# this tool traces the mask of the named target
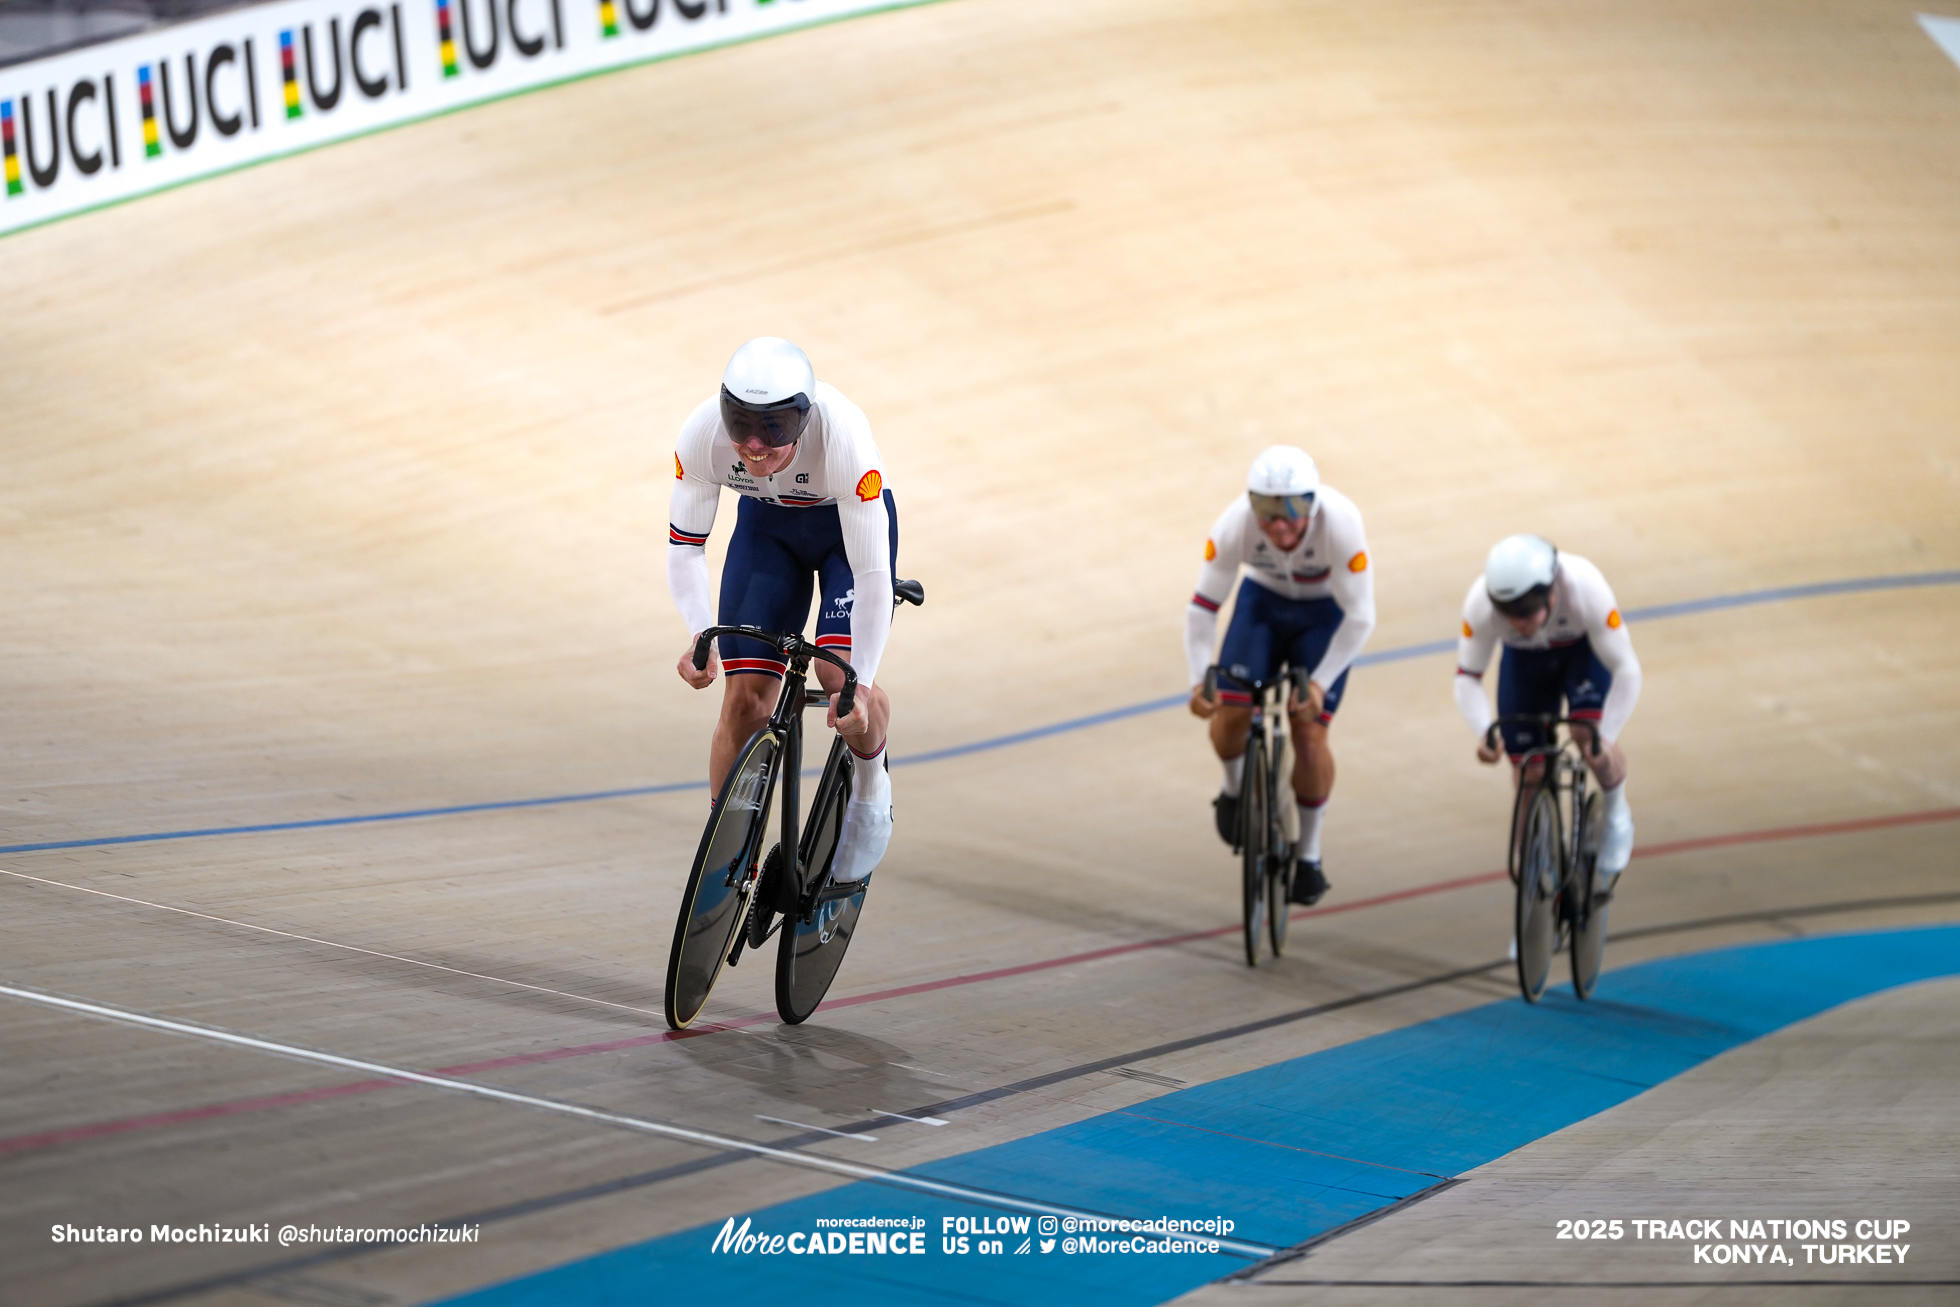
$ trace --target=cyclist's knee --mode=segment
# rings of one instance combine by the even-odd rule
[[[1251,719],[1250,707],[1221,704],[1210,719],[1210,737],[1218,756],[1224,759],[1234,758],[1243,753]]]
[[[738,674],[724,676],[723,717],[742,722],[767,718],[774,704],[781,683],[777,677],[756,674]]]

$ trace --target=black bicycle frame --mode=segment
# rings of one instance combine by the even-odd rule
[[[1502,727],[1514,725],[1535,725],[1543,731],[1544,742],[1528,749],[1515,760],[1521,794],[1527,771],[1533,762],[1541,762],[1551,773],[1535,784],[1550,784],[1555,790],[1571,788],[1573,782],[1562,774],[1563,767],[1572,767],[1574,780],[1582,764],[1568,757],[1567,744],[1577,754],[1579,745],[1570,739],[1570,728],[1575,724],[1574,719],[1548,714],[1512,714],[1496,718],[1485,732],[1485,747],[1495,750],[1502,745]],[[1518,824],[1525,805],[1514,801],[1508,859],[1513,880],[1518,876]],[[1589,743],[1585,752],[1596,758],[1600,751],[1600,734],[1596,720],[1575,723],[1589,728]],[[1575,792],[1572,817],[1575,833],[1580,814],[1576,811],[1580,797]],[[1562,742],[1555,733],[1558,726],[1567,727],[1568,739]],[[1561,858],[1565,858],[1564,843],[1565,833],[1561,831]]]
[[[777,704],[766,726],[783,739],[780,767],[783,790],[782,845],[785,874],[796,888],[800,909],[806,892],[799,848],[802,711],[813,703],[829,701],[825,693],[809,698],[805,694],[810,659],[816,658],[840,669],[845,679],[835,707],[839,718],[847,717],[854,708],[857,678],[849,662],[803,639],[800,634],[777,634],[750,626],[713,626],[700,633],[693,648],[692,663],[698,671],[706,668],[713,639],[723,635],[737,635],[767,643],[783,654],[787,663]]]
[[[1218,689],[1221,682],[1227,682],[1245,691],[1250,697],[1251,718],[1248,729],[1248,738],[1264,730],[1269,697],[1273,691],[1282,691],[1282,696],[1278,705],[1281,715],[1280,736],[1272,742],[1273,757],[1270,764],[1277,769],[1284,744],[1284,728],[1287,716],[1282,689],[1290,684],[1297,702],[1304,704],[1309,700],[1309,673],[1304,669],[1289,667],[1283,677],[1272,681],[1242,679],[1232,675],[1218,664],[1207,668],[1204,683],[1204,697],[1215,704],[1218,700]],[[1275,779],[1275,787],[1283,782]]]

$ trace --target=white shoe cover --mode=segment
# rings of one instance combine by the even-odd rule
[[[891,805],[854,801],[847,804],[837,851],[833,858],[831,877],[833,883],[865,879],[880,862],[890,842],[893,825]]]
[[[1609,805],[1597,863],[1597,872],[1603,877],[1616,877],[1628,865],[1634,845],[1634,825],[1628,804],[1623,801],[1614,805]]]

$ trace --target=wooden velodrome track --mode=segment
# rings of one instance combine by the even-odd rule
[[[870,17],[552,89],[148,198],[0,241],[5,844],[0,881],[0,983],[760,1141],[821,1127],[1049,1077],[926,1127],[806,1146],[876,1168],[912,1166],[1510,995],[1504,969],[1407,987],[1502,958],[1510,926],[1500,866],[1505,780],[1475,763],[1438,653],[1363,667],[1339,716],[1325,911],[1299,919],[1288,958],[1249,972],[1233,932],[1234,865],[1209,828],[1216,770],[1190,717],[1162,708],[984,751],[926,755],[1178,694],[1182,613],[1206,528],[1265,443],[1298,441],[1365,511],[1380,581],[1376,652],[1442,641],[1491,540],[1528,528],[1600,563],[1628,610],[1870,577],[1948,577],[1633,621],[1647,688],[1627,735],[1640,840],[1615,927],[1705,923],[1615,943],[1608,966],[1735,943],[1960,919],[1960,384],[1960,73],[1899,4],[1377,3],[964,0]],[[692,1145],[415,1087],[345,1089],[372,1077],[9,999],[0,1014],[0,1300],[397,1303],[453,1294],[838,1183],[760,1160],[634,1183],[702,1155]],[[719,693],[689,693],[669,670],[684,638],[661,579],[671,436],[740,339],[788,335],[872,417],[902,514],[901,566],[931,597],[899,616],[888,660],[899,836],[832,1003],[801,1029],[773,1021],[764,966],[726,973],[708,1012],[731,1030],[664,1040],[659,991],[672,914],[706,806],[698,788],[514,807],[513,802],[694,782]],[[1694,1216],[1696,1196],[1746,1173],[1845,1215],[1915,1216],[1930,1278],[1960,1271],[1953,1081],[1907,1096],[1889,1130],[1833,1137],[1837,1163],[1777,1165],[1776,1086],[1801,1080],[1817,1121],[1851,1109],[1831,1067],[1914,1068],[1898,1055],[1943,1007],[1880,1005],[1835,1054],[1735,1070],[1515,1172],[1476,1207],[1476,1266],[1408,1250],[1450,1234],[1458,1191],[1359,1234],[1337,1265],[1348,1278],[1639,1280],[1679,1261],[1603,1271],[1551,1244],[1545,1196],[1586,1166],[1648,1148],[1648,1214]],[[474,1246],[351,1251],[303,1265],[279,1247],[55,1245],[51,1224],[412,1223],[501,1210]],[[1062,1073],[1261,1018],[1387,990],[1374,1000],[1116,1068]],[[1764,1108],[1714,1147],[1679,1124],[1748,1075]],[[1420,1300],[1537,1301],[1547,1290],[1486,1284]],[[114,837],[286,824],[291,828],[109,844]],[[1798,1290],[1738,1284],[1717,1300],[1782,1302]],[[1872,1301],[1950,1301],[1951,1288],[1894,1287]]]

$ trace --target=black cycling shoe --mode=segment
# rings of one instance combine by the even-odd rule
[[[1214,800],[1214,807],[1217,832],[1225,843],[1237,847],[1239,832],[1239,798],[1221,792]]]
[[[1301,859],[1297,864],[1290,889],[1289,898],[1291,902],[1310,906],[1320,901],[1330,887],[1319,862]]]

